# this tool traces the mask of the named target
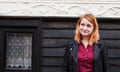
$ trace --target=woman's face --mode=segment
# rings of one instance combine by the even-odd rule
[[[90,36],[93,31],[94,27],[92,23],[87,20],[88,19],[83,18],[80,24],[80,34],[83,36]]]

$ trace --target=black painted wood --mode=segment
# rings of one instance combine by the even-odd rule
[[[67,42],[68,41],[73,39],[74,35],[75,28],[76,22],[78,18],[59,18],[54,17],[36,18],[32,17],[34,18],[25,17],[27,18],[11,17],[13,18],[9,17],[7,18],[0,18],[0,25],[1,23],[0,30],[0,39],[1,39],[3,38],[1,29],[5,28],[5,26],[9,27],[5,30],[9,30],[12,26],[13,27],[12,31],[18,29],[22,30],[23,33],[24,31],[29,32],[29,30],[33,30],[37,28],[36,26],[42,27],[42,29],[40,28],[35,34],[35,39],[34,43],[36,44],[35,48],[39,48],[41,49],[35,49],[33,50],[35,54],[33,56],[35,57],[32,57],[37,59],[38,60],[32,60],[37,62],[33,62],[34,64],[32,65],[36,66],[35,65],[39,67],[34,67],[35,70],[35,68],[38,69],[34,71],[45,72],[61,72],[61,67],[62,65],[65,48],[64,46]],[[120,72],[120,19],[102,18],[98,18],[98,20],[100,28],[100,37],[102,41],[103,39],[108,47],[107,50],[108,48],[109,58],[110,62],[111,72]],[[0,46],[0,60],[1,58],[0,65],[0,70],[3,70],[4,68],[1,64],[5,65],[3,64],[5,63],[1,63],[4,61],[3,54],[4,49],[1,49],[5,46]],[[0,44],[4,44],[4,43],[0,40]],[[15,20],[13,21],[9,20],[11,19]],[[29,28],[28,30],[25,28]],[[42,40],[40,39],[42,36]],[[20,27],[15,27],[18,26]],[[42,24],[41,22],[42,20]],[[42,47],[42,49],[40,48]],[[9,25],[10,24],[12,25]],[[38,25],[39,24],[41,25]]]
[[[68,30],[70,29],[58,29],[60,30],[54,29],[46,29],[44,30],[43,31],[43,38],[67,38],[65,39],[69,38],[73,38],[74,36],[75,30],[73,29]],[[111,29],[113,30],[100,30],[100,37],[106,39],[120,39],[120,30],[115,30]]]
[[[61,67],[55,66],[42,66],[42,68],[41,72],[62,72]]]
[[[25,19],[14,19],[8,18],[10,19],[0,19],[0,72],[39,72],[41,69],[41,34],[42,36],[41,27],[41,21],[34,20],[28,19],[23,20]],[[32,70],[13,70],[9,69],[9,70],[5,68],[6,62],[6,46],[7,48],[6,43],[6,34],[9,33],[32,33],[32,43],[33,41],[32,46],[32,56],[31,60],[32,58],[32,64],[31,62],[32,66]]]
[[[72,40],[74,36],[75,26],[76,22],[75,24],[76,19],[74,20],[45,20],[45,22],[43,26],[42,33],[43,31],[42,40],[42,49],[43,47],[42,53],[43,61],[42,66],[43,64],[42,72],[61,72],[61,69],[60,69],[62,65],[63,59],[63,57],[65,49],[63,46],[68,42],[66,41]],[[110,67],[111,72],[120,72],[120,26],[119,21],[120,19],[98,19],[99,24],[100,28],[99,27],[100,32],[100,36],[101,40],[103,40],[106,44],[108,46],[107,50],[108,48],[108,53],[110,54],[108,54],[110,61],[110,65],[111,69]]]

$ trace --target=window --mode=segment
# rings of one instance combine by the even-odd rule
[[[0,19],[0,72],[40,72],[41,64],[41,25],[39,24],[43,24],[40,21],[40,20],[25,18],[21,19],[23,18],[2,18],[4,19]]]
[[[6,52],[7,50],[6,54],[7,52],[6,57],[6,69],[12,69],[15,70],[13,69],[18,70],[31,70],[31,64],[32,60],[31,62],[32,58],[32,34],[30,33],[8,33],[7,36],[7,48]]]

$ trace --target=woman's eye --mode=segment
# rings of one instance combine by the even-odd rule
[[[82,23],[79,25],[83,26],[86,24]]]
[[[87,27],[91,27],[92,26],[88,24]]]

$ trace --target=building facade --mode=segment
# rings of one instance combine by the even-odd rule
[[[100,34],[101,40],[103,40],[107,43],[110,63],[110,71],[113,72],[120,72],[120,0],[0,0],[0,52],[0,72],[61,72],[61,67],[62,65],[65,48],[64,46],[67,42],[68,41],[73,39],[75,26],[77,20],[82,14],[87,13],[91,13],[95,15],[96,16],[100,26]]]

